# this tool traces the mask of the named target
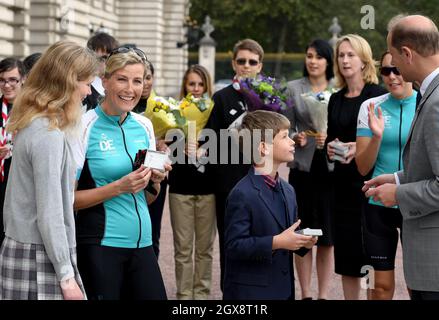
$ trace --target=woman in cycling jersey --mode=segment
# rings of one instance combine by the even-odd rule
[[[397,68],[392,65],[392,55],[387,51],[381,58],[381,71],[382,79],[389,93],[365,101],[361,106],[358,118],[357,133],[357,152],[355,158],[359,172],[364,176],[373,171],[372,178],[385,173],[393,173],[403,169],[402,153],[407,139],[416,108],[416,92],[412,89],[412,84],[404,81]],[[395,287],[394,271],[395,265],[395,258],[398,241],[398,227],[401,231],[402,217],[398,207],[387,208],[381,203],[370,198],[364,209],[362,217],[363,242],[366,256],[369,264],[373,266],[375,279],[374,288],[368,289],[368,299],[392,299]]]
[[[152,248],[151,222],[147,204],[155,200],[155,196],[160,190],[160,183],[166,174],[143,166],[137,169],[133,168],[136,152],[142,149],[155,150],[156,146],[152,124],[148,119],[131,111],[141,98],[146,71],[146,55],[138,48],[118,47],[111,52],[107,61],[103,83],[106,93],[104,101],[94,109],[89,111],[82,118],[83,129],[76,153],[79,165],[74,207],[78,210],[76,219],[78,250],[78,266],[84,281],[86,292],[90,299],[166,299],[166,293],[156,256]]]

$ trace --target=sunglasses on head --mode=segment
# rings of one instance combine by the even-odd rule
[[[240,59],[236,59],[236,63],[239,65],[243,66],[244,65],[248,62],[250,66],[257,66],[259,63],[259,61],[253,59],[249,59],[249,60],[242,58],[238,58]]]
[[[109,59],[112,55],[124,53],[133,52],[142,59],[143,63],[144,62],[148,61],[146,54],[141,50],[139,48],[133,47],[121,46],[123,47],[119,47],[112,50],[108,56]]]
[[[395,67],[381,67],[380,71],[381,75],[388,76],[389,76],[392,71],[394,75],[399,76],[400,74],[399,70]]]

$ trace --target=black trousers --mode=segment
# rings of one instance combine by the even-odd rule
[[[133,249],[109,247],[97,245],[86,245],[82,244],[77,246],[78,269],[81,275],[86,293],[89,300],[166,300],[167,298],[162,276],[152,246],[143,248]]]
[[[417,301],[428,300],[439,300],[439,292],[425,291],[411,290],[411,300]]]
[[[152,236],[153,248],[158,260],[160,249],[159,251],[159,247],[161,228],[161,224],[166,195],[168,180],[164,179],[161,183],[160,193],[158,195],[155,201],[148,206],[151,222]]]

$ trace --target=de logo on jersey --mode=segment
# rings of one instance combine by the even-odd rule
[[[106,151],[111,151],[115,150],[115,148],[113,144],[113,140],[108,138],[105,134],[101,134],[101,139],[99,143],[99,144],[101,151],[105,152]]]

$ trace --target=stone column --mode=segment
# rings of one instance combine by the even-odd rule
[[[187,46],[180,48],[177,47],[177,43],[184,37],[184,32],[183,23],[188,12],[188,0],[164,0],[164,22],[165,32],[163,37],[162,68],[162,75],[164,82],[163,92],[168,95],[178,98],[182,81],[183,75],[188,66],[188,53]]]
[[[116,14],[115,0],[91,0],[87,2],[75,0],[32,0],[30,6],[30,52],[42,52],[49,46],[55,42],[62,39],[67,39],[78,43],[85,46],[87,40],[90,36],[90,29],[93,28],[97,29],[97,26],[102,26],[112,34],[118,27],[118,17]]]
[[[213,89],[215,78],[215,65],[216,43],[210,35],[214,30],[214,27],[212,26],[210,17],[206,15],[205,22],[201,29],[204,32],[205,36],[200,40],[199,45],[199,64],[205,67],[208,71],[211,77],[211,84]]]
[[[117,39],[122,43],[129,43],[134,44],[146,52],[148,58],[153,63],[155,70],[155,74],[154,87],[159,95],[168,96],[174,96],[178,95],[181,80],[187,65],[188,56],[186,48],[177,48],[176,44],[183,36],[183,31],[182,24],[184,20],[188,0],[124,0],[118,2],[119,29],[116,35]]]
[[[29,53],[29,48],[28,44],[29,38],[29,32],[28,28],[30,21],[29,13],[30,5],[30,0],[15,0],[14,4],[11,8],[14,14],[14,19],[11,25],[13,26],[14,30],[14,35],[11,41],[13,48],[13,56],[21,58],[26,57]]]
[[[0,24],[0,59],[7,57],[13,56],[21,59],[29,53],[28,43],[29,37],[28,27],[29,25],[29,14],[30,0],[10,0],[8,1],[0,1],[0,15],[1,19]]]

